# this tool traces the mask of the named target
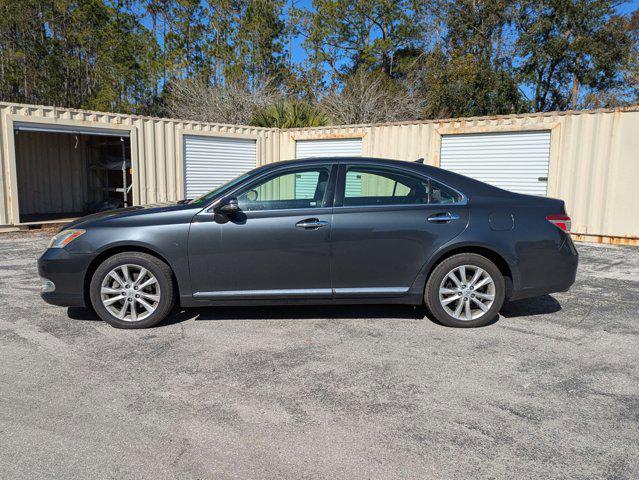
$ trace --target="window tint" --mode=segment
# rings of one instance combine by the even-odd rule
[[[398,205],[405,204],[442,204],[459,202],[462,198],[458,193],[434,181],[402,171],[387,168],[367,167],[348,167],[345,179],[344,206]]]
[[[330,172],[328,167],[316,167],[283,172],[244,189],[239,192],[237,196],[240,209],[246,211],[252,211],[282,209],[317,208],[324,206]]]
[[[429,184],[430,186],[430,198],[429,203],[434,204],[445,204],[456,203],[461,202],[462,198],[460,194],[455,191],[448,188],[433,180],[430,180]]]

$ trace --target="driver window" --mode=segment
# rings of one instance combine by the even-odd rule
[[[330,171],[328,167],[315,167],[288,171],[277,174],[257,184],[251,185],[237,194],[239,209],[246,211],[289,209],[318,208],[323,207],[326,201],[325,197],[330,176]]]

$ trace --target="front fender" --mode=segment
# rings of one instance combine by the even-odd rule
[[[156,256],[169,265],[175,275],[181,295],[191,295],[191,284],[188,263],[188,236],[189,224],[165,224],[163,225],[149,225],[136,227],[132,226],[127,228],[97,227],[87,229],[87,233],[73,242],[73,253],[79,253],[90,254],[94,259],[92,267],[111,254],[128,250],[147,252]]]

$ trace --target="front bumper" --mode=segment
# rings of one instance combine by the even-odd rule
[[[43,300],[52,305],[74,307],[86,307],[84,289],[85,275],[94,255],[86,254],[69,253],[63,248],[47,249],[38,260],[38,272],[43,281],[48,280],[55,285],[54,291],[42,291],[41,296]]]

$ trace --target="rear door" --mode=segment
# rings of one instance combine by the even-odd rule
[[[468,221],[467,207],[463,195],[451,188],[404,168],[353,163],[340,164],[335,201],[331,239],[332,251],[332,277],[335,296],[339,298],[353,298],[371,296],[395,297],[406,294],[422,267],[437,249],[463,231]]]

